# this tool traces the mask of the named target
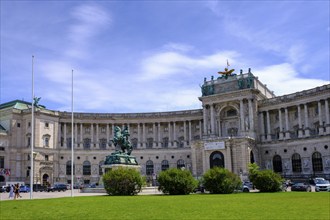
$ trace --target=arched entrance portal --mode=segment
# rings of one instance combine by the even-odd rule
[[[42,177],[42,184],[45,186],[51,185],[49,183],[49,175],[48,174],[44,174]]]
[[[221,152],[217,151],[216,151],[211,154],[209,160],[210,158],[210,168],[217,167],[224,167],[224,156]]]

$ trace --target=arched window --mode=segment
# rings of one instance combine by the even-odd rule
[[[183,159],[179,159],[177,162],[177,168],[180,169],[184,167],[185,167],[185,163]]]
[[[312,155],[312,161],[313,171],[316,172],[322,172],[323,170],[322,157],[321,153],[317,152],[314,152]]]
[[[161,170],[164,171],[168,169],[169,169],[169,162],[167,160],[163,160],[161,163]]]
[[[152,161],[150,160],[149,159],[146,163],[146,175],[152,175],[154,172],[154,166]]]
[[[251,165],[253,163],[255,163],[255,161],[253,151],[250,151],[250,161]]]
[[[292,171],[295,172],[301,172],[302,170],[301,162],[301,158],[299,154],[298,153],[294,153],[292,156]]]
[[[213,152],[210,156],[210,168],[217,167],[224,167],[224,156],[221,152],[217,151]]]
[[[47,135],[43,135],[42,140],[43,138],[43,146],[45,147],[49,147],[49,145],[50,135],[46,134]]]
[[[103,175],[102,167],[101,167],[104,163],[104,161],[100,161],[99,166],[99,174],[100,176]]]
[[[83,166],[83,175],[91,175],[91,165],[89,161],[84,161]]]
[[[66,175],[71,175],[71,160],[69,161],[67,161],[66,166]],[[73,175],[75,175],[75,164],[73,164]]]
[[[280,156],[279,155],[275,155],[273,158],[273,168],[274,172],[282,172],[282,160]]]

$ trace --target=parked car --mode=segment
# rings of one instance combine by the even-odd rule
[[[49,192],[53,192],[58,191],[58,192],[63,191],[64,193],[67,189],[67,185],[65,184],[54,184],[56,185],[47,188],[48,193]]]
[[[318,182],[317,180],[315,187],[315,191],[318,192],[323,191],[330,192],[330,182],[326,180],[319,180]]]
[[[19,191],[23,193],[27,193],[30,192],[30,187],[29,187],[25,185],[21,185]]]
[[[47,187],[40,184],[33,184],[33,191],[36,192],[42,192],[47,191]]]
[[[0,193],[5,192],[6,192],[6,186],[1,186],[0,189]]]
[[[309,183],[305,183],[299,182],[300,183],[295,183],[295,184],[291,186],[291,191],[302,191],[311,192],[311,185]]]
[[[195,188],[193,192],[195,193],[199,192],[204,193],[205,191],[205,189],[203,185],[201,184],[199,185]]]

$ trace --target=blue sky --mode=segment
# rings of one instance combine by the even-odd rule
[[[200,87],[205,77],[218,76],[217,72],[224,69],[227,58],[237,74],[241,68],[245,73],[250,67],[253,73],[277,95],[282,95],[323,85],[329,83],[329,36],[330,30],[329,1],[144,1],[11,1],[1,1],[1,92],[1,103],[19,99],[31,102],[32,74],[32,55],[34,55],[35,96],[42,97],[40,103],[52,110],[71,111],[71,71],[74,70],[74,112],[99,112],[118,113],[168,111],[202,108],[198,98],[201,94]]]

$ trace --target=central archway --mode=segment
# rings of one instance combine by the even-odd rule
[[[216,151],[211,154],[209,160],[210,158],[210,168],[217,167],[224,167],[224,156],[221,152],[217,151]]]

